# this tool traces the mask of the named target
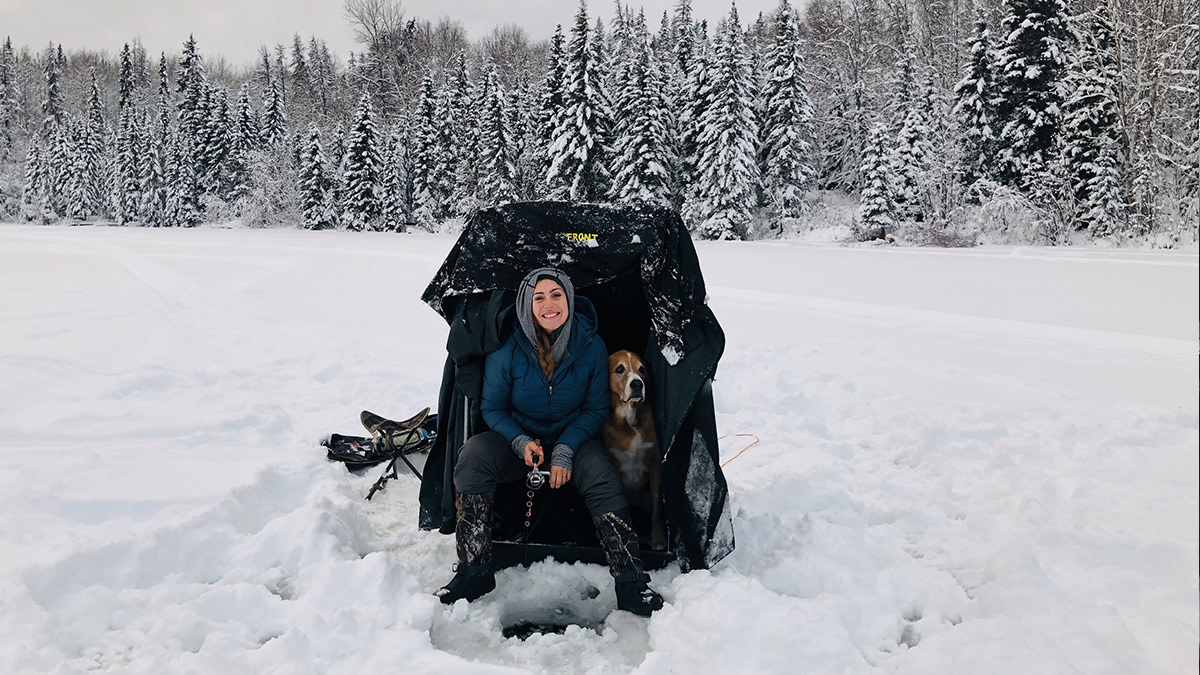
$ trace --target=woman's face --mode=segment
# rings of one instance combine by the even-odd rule
[[[549,279],[543,279],[536,283],[532,297],[532,310],[535,320],[540,327],[548,333],[556,330],[564,324],[569,314],[565,292],[557,283]]]

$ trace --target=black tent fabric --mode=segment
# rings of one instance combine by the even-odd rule
[[[711,384],[724,346],[724,334],[706,302],[705,288],[694,246],[678,214],[663,208],[539,202],[509,204],[479,212],[472,218],[421,298],[450,324],[439,402],[437,440],[427,459],[420,492],[420,527],[450,534],[454,529],[453,468],[457,450],[466,438],[487,428],[478,412],[484,357],[499,347],[513,328],[515,289],[528,270],[547,265],[559,267],[571,277],[577,293],[592,300],[599,316],[599,332],[610,352],[626,348],[641,354],[651,374],[651,396],[659,445],[663,453],[663,490],[671,552],[684,570],[709,568],[733,550],[734,540],[725,479],[720,468]]]

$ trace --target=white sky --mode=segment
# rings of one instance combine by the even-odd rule
[[[289,44],[295,32],[305,39],[314,34],[321,38],[343,59],[349,51],[358,49],[343,11],[343,0],[0,0],[0,38],[11,36],[15,48],[41,49],[52,40],[68,49],[88,48],[118,54],[123,44],[139,36],[150,54],[179,52],[189,33],[195,35],[201,52],[209,59],[220,54],[236,65],[254,63],[260,45]],[[473,41],[497,26],[512,23],[525,27],[532,40],[549,38],[556,24],[569,28],[578,4],[572,0],[402,0],[405,15],[436,20],[446,15],[463,23]],[[730,11],[730,0],[692,0],[694,17],[708,20],[712,26]],[[737,7],[743,26],[778,5],[778,0],[737,0]],[[652,29],[656,29],[663,12],[672,9],[677,0],[633,0],[625,4],[644,9]],[[615,2],[591,1],[588,15],[610,20]]]

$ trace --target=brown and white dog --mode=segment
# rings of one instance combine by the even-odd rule
[[[651,515],[651,537],[654,550],[666,549],[666,538],[661,499],[661,456],[657,443],[652,413],[647,400],[646,369],[640,357],[632,352],[623,349],[609,356],[609,375],[611,410],[603,428],[605,444],[621,476],[626,494],[631,503],[645,507]]]

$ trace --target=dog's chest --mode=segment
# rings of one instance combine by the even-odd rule
[[[626,489],[633,490],[644,487],[648,478],[648,471],[646,465],[646,456],[651,444],[644,441],[640,431],[635,431],[629,442],[628,449],[613,453],[619,471]]]

